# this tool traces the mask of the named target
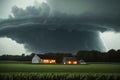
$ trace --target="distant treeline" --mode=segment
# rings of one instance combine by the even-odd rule
[[[89,62],[120,62],[120,50],[117,50],[117,51],[113,49],[112,49],[107,52],[93,51],[89,51],[83,50],[85,51],[79,51],[75,54],[69,53],[53,53],[51,52],[43,54],[44,55],[47,57],[48,56],[54,58],[55,58],[57,63],[61,63],[63,59],[63,57],[75,57],[79,60],[83,59],[84,61]],[[5,61],[3,60],[14,61],[31,61],[33,56],[36,54],[34,53],[33,53],[29,55],[21,54],[23,55],[4,55],[0,56],[0,60]]]

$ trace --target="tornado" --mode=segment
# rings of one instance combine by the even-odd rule
[[[75,53],[79,51],[80,50],[93,50],[102,51],[106,51],[106,49],[103,43],[103,42],[100,37],[99,32],[100,31],[78,30],[80,28],[70,29],[68,23],[65,27],[65,25],[59,25],[59,28],[58,25],[59,24],[51,24],[47,25],[43,24],[30,24],[22,25],[23,21],[24,20],[18,20],[18,23],[20,24],[14,25],[16,27],[13,27],[1,29],[0,34],[1,37],[3,37],[5,36],[10,38],[14,40],[18,43],[24,44],[26,49],[32,52],[40,53],[53,52],[70,53]],[[13,21],[7,21],[7,25],[12,23],[13,24],[17,22],[17,20]],[[78,25],[74,25],[72,26],[76,26]],[[81,26],[85,26],[87,25],[83,25]],[[53,27],[56,26],[55,28]],[[30,22],[29,20],[28,22]],[[78,26],[80,26],[79,24]],[[56,28],[57,26],[58,28]],[[67,26],[69,27],[66,27]]]

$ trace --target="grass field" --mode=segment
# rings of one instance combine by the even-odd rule
[[[5,63],[1,62],[3,63],[0,63],[0,80],[120,80],[120,63],[93,63],[85,65],[70,65],[54,64],[53,65],[47,64],[29,64],[15,63],[17,62],[13,63],[8,63],[10,62]]]
[[[0,66],[0,72],[74,72],[89,73],[120,73],[120,64],[118,63],[114,64],[116,63],[106,64],[96,64],[80,65],[62,65],[58,64],[52,65],[46,64],[48,65],[42,64],[5,64],[1,63]]]

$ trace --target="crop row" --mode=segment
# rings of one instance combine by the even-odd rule
[[[110,73],[56,73],[58,72],[54,73],[40,73],[34,72],[30,73],[24,72],[14,72],[12,73],[0,73],[0,80],[120,80],[120,74],[118,73],[115,74],[114,72],[114,74]]]

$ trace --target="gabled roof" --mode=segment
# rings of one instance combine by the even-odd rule
[[[34,55],[32,59],[40,59],[40,57],[38,55]]]

